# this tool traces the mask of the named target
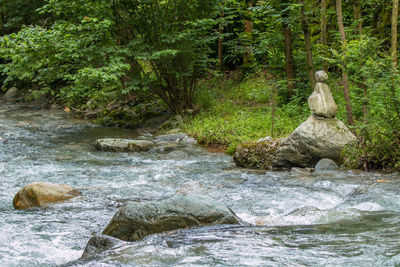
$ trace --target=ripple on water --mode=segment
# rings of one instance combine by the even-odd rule
[[[91,235],[102,231],[119,207],[127,201],[145,201],[168,197],[180,190],[208,195],[231,207],[243,220],[256,226],[222,226],[189,229],[149,236],[143,240],[122,246],[99,257],[86,261],[74,262],[89,266],[109,265],[184,266],[210,265],[229,266],[350,266],[392,266],[400,263],[400,218],[399,214],[400,202],[398,175],[388,175],[365,173],[332,172],[328,174],[298,174],[287,172],[259,172],[237,169],[229,156],[218,154],[211,154],[196,146],[180,148],[188,156],[184,158],[170,158],[167,153],[154,151],[147,153],[106,153],[93,150],[92,143],[99,137],[135,137],[136,133],[124,130],[100,127],[70,118],[62,112],[51,112],[30,107],[1,104],[0,113],[0,266],[51,266],[63,264],[78,259]],[[17,211],[12,208],[12,197],[23,185],[39,181],[69,184],[79,189],[84,195],[71,201],[40,209]],[[377,183],[385,179],[389,183]]]

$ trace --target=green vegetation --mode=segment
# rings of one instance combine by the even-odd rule
[[[276,89],[277,85],[274,80],[267,79],[262,75],[254,75],[242,81],[238,81],[233,78],[228,79],[222,78],[216,78],[202,83],[202,89],[196,99],[198,104],[206,103],[207,104],[201,113],[191,119],[185,125],[185,130],[190,134],[196,137],[199,143],[208,146],[216,146],[227,150],[228,153],[233,153],[237,145],[246,142],[260,139],[266,136],[281,137],[289,134],[303,121],[309,116],[309,110],[306,104],[296,104],[293,102],[274,108],[277,91]]]
[[[0,70],[3,91],[15,85],[26,99],[41,99],[50,104],[56,102],[104,124],[134,128],[145,120],[163,114],[181,114],[186,116],[185,129],[203,144],[224,147],[231,153],[239,143],[268,136],[278,137],[287,135],[309,115],[306,101],[315,83],[314,70],[323,69],[329,73],[329,82],[339,109],[338,117],[347,123],[360,139],[358,148],[349,148],[344,154],[345,164],[352,167],[371,169],[400,169],[400,92],[398,63],[398,0],[335,1],[319,0],[284,1],[270,0],[95,0],[37,0],[26,3],[20,0],[1,2],[0,31]]]

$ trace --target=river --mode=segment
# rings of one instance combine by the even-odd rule
[[[65,264],[83,266],[264,266],[389,266],[400,264],[400,191],[399,174],[385,174],[349,171],[328,172],[320,174],[297,172],[260,172],[238,169],[228,155],[209,153],[199,146],[189,145],[182,148],[186,156],[174,158],[165,151],[156,151],[132,153],[115,153],[95,151],[92,144],[96,139],[106,137],[137,137],[137,132],[120,129],[102,127],[72,118],[64,112],[43,110],[26,105],[0,103],[0,266],[52,266]],[[93,234],[101,232],[121,205],[127,200],[142,201],[159,199],[173,195],[182,187],[194,193],[207,195],[230,207],[239,217],[253,225],[206,227],[153,235],[103,256],[85,261],[78,261],[87,242]],[[66,183],[80,190],[84,196],[67,202],[46,207],[19,211],[13,209],[12,200],[18,190],[28,183],[39,182]]]

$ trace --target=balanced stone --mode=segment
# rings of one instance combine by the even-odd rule
[[[328,78],[328,76],[326,72],[322,70],[320,70],[315,73],[315,77],[317,82],[326,82],[326,81]]]
[[[15,209],[25,209],[33,207],[41,207],[45,205],[64,201],[82,195],[79,191],[68,185],[62,184],[58,184],[46,183],[40,182],[42,183],[36,183],[30,184],[22,188],[15,196],[13,200],[13,205]]]
[[[324,71],[318,71],[315,75],[317,82],[315,86],[314,91],[309,98],[308,102],[310,109],[315,115],[329,118],[333,118],[337,112],[337,106],[331,93],[329,86],[325,82],[328,76]]]
[[[192,195],[189,196],[177,195],[173,197],[159,201],[152,201],[139,203],[131,201],[124,204],[114,216],[106,228],[104,229],[103,234],[108,235],[126,241],[136,241],[148,235],[156,233],[195,226],[199,226],[225,224],[238,224],[240,220],[229,208],[206,196]]]

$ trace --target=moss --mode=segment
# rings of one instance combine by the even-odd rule
[[[234,154],[234,160],[237,166],[246,168],[265,169],[273,169],[274,165],[274,161],[276,154],[279,145],[283,139],[272,139],[267,141],[259,142],[249,142],[238,146]]]

